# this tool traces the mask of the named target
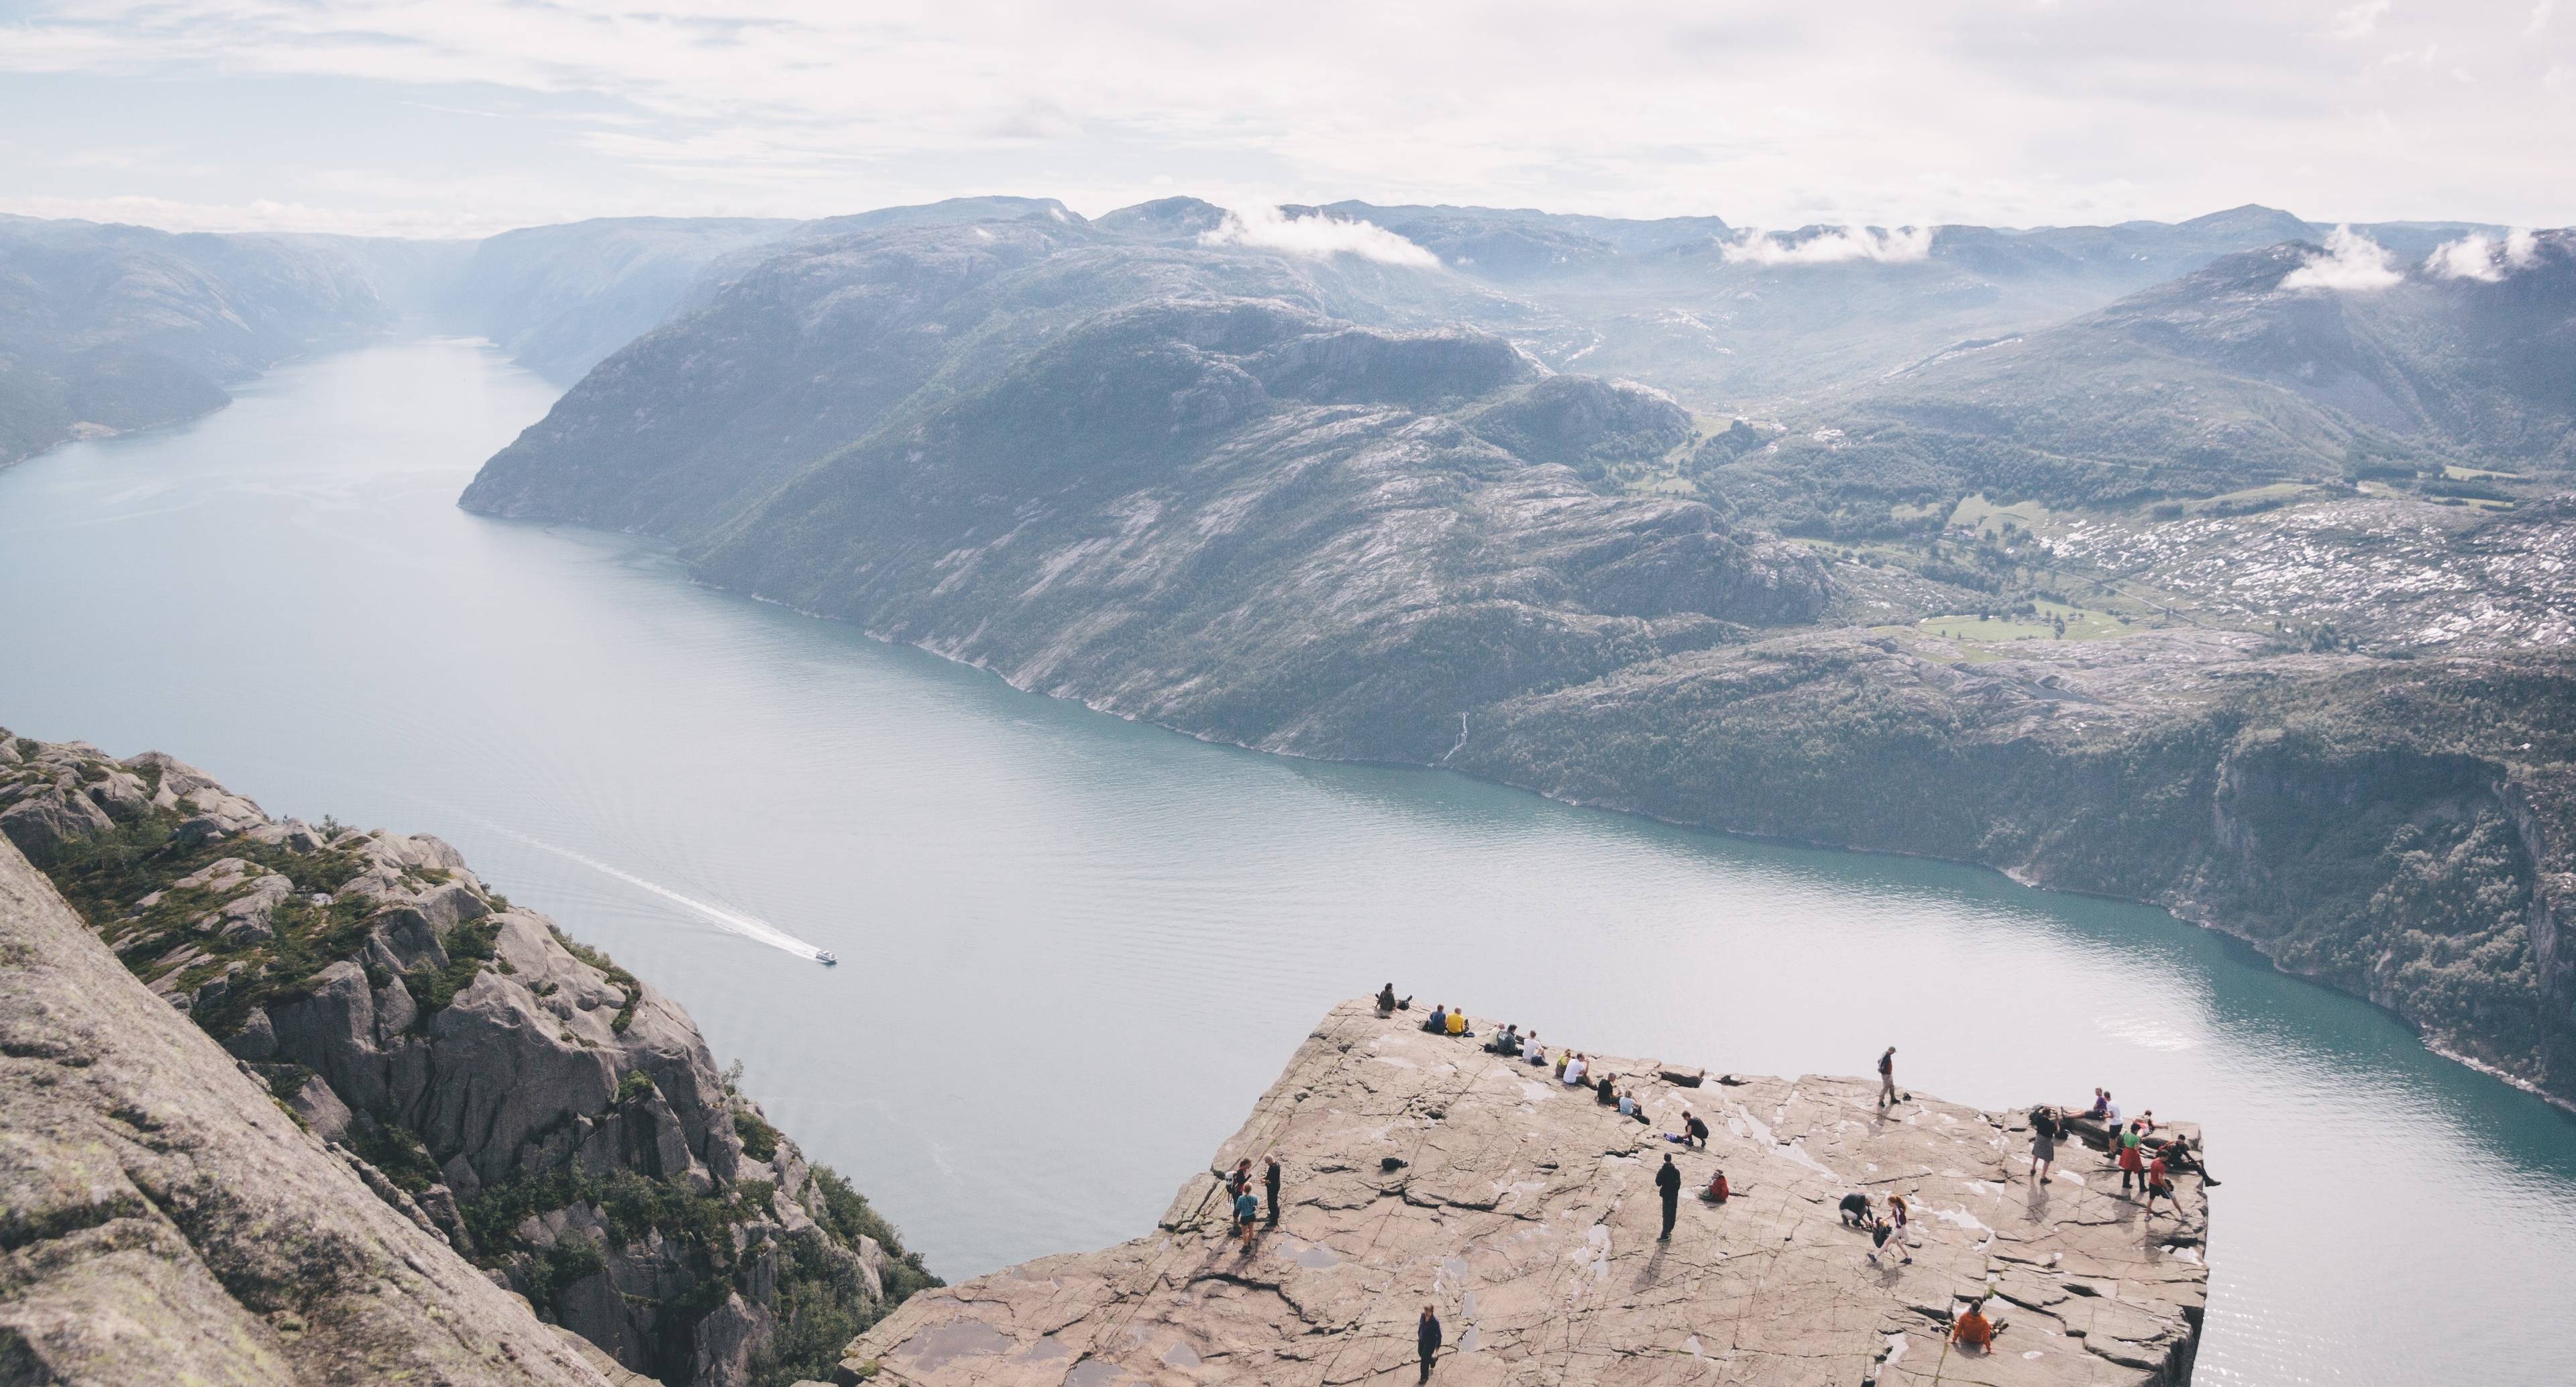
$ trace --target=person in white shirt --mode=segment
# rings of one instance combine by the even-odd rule
[[[1568,1061],[1562,1080],[1567,1086],[1582,1086],[1587,1067],[1586,1060],[1578,1054]]]

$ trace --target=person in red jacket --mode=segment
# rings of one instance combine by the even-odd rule
[[[2173,1214],[2179,1218],[2179,1208],[2165,1157],[2160,1152],[2145,1168],[2146,1200],[2146,1217],[2154,1217],[2156,1200],[2160,1197],[2166,1200]]]

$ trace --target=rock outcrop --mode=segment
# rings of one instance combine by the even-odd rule
[[[395,1216],[462,1255],[627,1369],[704,1387],[790,1381],[793,1368],[827,1366],[838,1344],[928,1277],[862,1198],[830,1170],[815,1167],[725,1080],[685,1012],[626,971],[490,889],[440,840],[275,820],[183,763],[155,753],[117,761],[87,744],[48,745],[0,733],[0,829],[28,852],[146,989],[188,1017],[269,1087],[271,1117],[310,1129]]]
[[[592,1387],[635,1380],[536,1319],[525,1301],[496,1286],[434,1233],[368,1190],[346,1159],[301,1127],[242,1065],[131,977],[13,845],[0,841],[0,1231],[0,1378],[13,1383],[359,1384],[392,1381]]]
[[[2205,1300],[2207,1203],[2196,1179],[2183,1178],[2179,1212],[2148,1213],[2122,1195],[2102,1156],[2070,1140],[2045,1188],[2029,1184],[2027,1113],[1989,1113],[1912,1094],[1881,1111],[1874,1081],[1705,1077],[1685,1065],[1594,1056],[1593,1065],[1644,1102],[1642,1124],[1534,1067],[1351,1002],[1333,1010],[1205,1172],[1187,1180],[1155,1233],[1101,1252],[1043,1259],[915,1298],[849,1347],[841,1380],[1010,1387],[1189,1381],[1332,1384],[1413,1374],[1416,1315],[1434,1305],[1448,1336],[1436,1378],[1445,1383],[2177,1383],[2189,1380]],[[1286,1167],[1281,1225],[1233,1237],[1220,1173],[1274,1151]],[[1848,1193],[1906,1196],[1913,1209],[1910,1261],[1870,1262],[1870,1240],[1837,1213]],[[2006,1325],[1992,1355],[1946,1347],[1953,1317],[1979,1296]],[[1674,1239],[1660,1244],[1655,1170],[1672,1154],[1686,1183]],[[1667,1142],[1688,1110],[1714,1129],[1706,1151]],[[1722,1167],[1734,1192],[1723,1205],[1694,1197]]]

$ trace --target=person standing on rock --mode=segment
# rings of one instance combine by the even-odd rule
[[[1682,1178],[1671,1154],[1667,1153],[1655,1177],[1662,1204],[1662,1228],[1657,1241],[1669,1241],[1677,1219],[1679,1196]]]
[[[2142,1136],[2135,1122],[2116,1132],[2114,1138],[2117,1164],[2121,1172],[2121,1190],[2125,1195],[2130,1189],[2133,1176],[2142,1188],[2145,1183],[2145,1168],[2141,1153]]]
[[[1275,1228],[1280,1222],[1280,1202],[1283,1173],[1281,1164],[1276,1154],[1272,1153],[1267,1156],[1263,1177],[1268,1209],[1266,1223]]]
[[[1234,1211],[1240,1237],[1248,1244],[1251,1239],[1260,1210],[1260,1200],[1246,1184],[1234,1200]]]
[[[2152,1218],[2156,1211],[2156,1200],[2161,1197],[2167,1201],[2170,1212],[2179,1219],[2181,1212],[2175,1194],[2166,1159],[2160,1153],[2147,1166],[2144,1172],[2146,1217]]]
[[[1427,1383],[1437,1354],[1443,1342],[1442,1327],[1431,1305],[1425,1304],[1417,1328],[1417,1339],[1420,1361],[1420,1375],[1417,1382]]]
[[[1891,1045],[1882,1055],[1877,1066],[1882,1085],[1878,1105],[1883,1108],[1891,1105],[1896,1101],[1897,1095],[1893,1080],[1893,1059],[1897,1048]]]
[[[2032,1162],[2031,1181],[2043,1184],[2047,1181],[2054,1158],[2057,1142],[2062,1134],[2057,1115],[2053,1109],[2043,1106],[2033,1110],[2031,1114],[2032,1144]]]

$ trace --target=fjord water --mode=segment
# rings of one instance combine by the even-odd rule
[[[2100,1082],[2130,1106],[2206,1123],[2218,1190],[2202,1382],[2565,1382],[2565,1288],[2576,1284],[2576,1118],[2425,1051],[2399,1023],[2361,1002],[2277,974],[2247,949],[2143,907],[2033,892],[1969,867],[1746,843],[1554,803],[1446,774],[1272,759],[1112,719],[835,625],[693,585],[659,547],[626,537],[479,520],[451,504],[480,461],[546,410],[554,390],[474,342],[390,345],[285,367],[193,426],[64,448],[0,474],[0,724],[34,736],[176,752],[277,812],[441,834],[490,880],[679,998],[781,1126],[849,1173],[948,1277],[1144,1233],[1184,1174],[1211,1154],[1327,1005],[1381,984],[1536,1028],[1547,1042],[1761,1073],[1862,1072],[1893,1042],[1903,1084],[1991,1108],[2082,1099]],[[797,941],[838,952],[836,970],[794,952]]]

